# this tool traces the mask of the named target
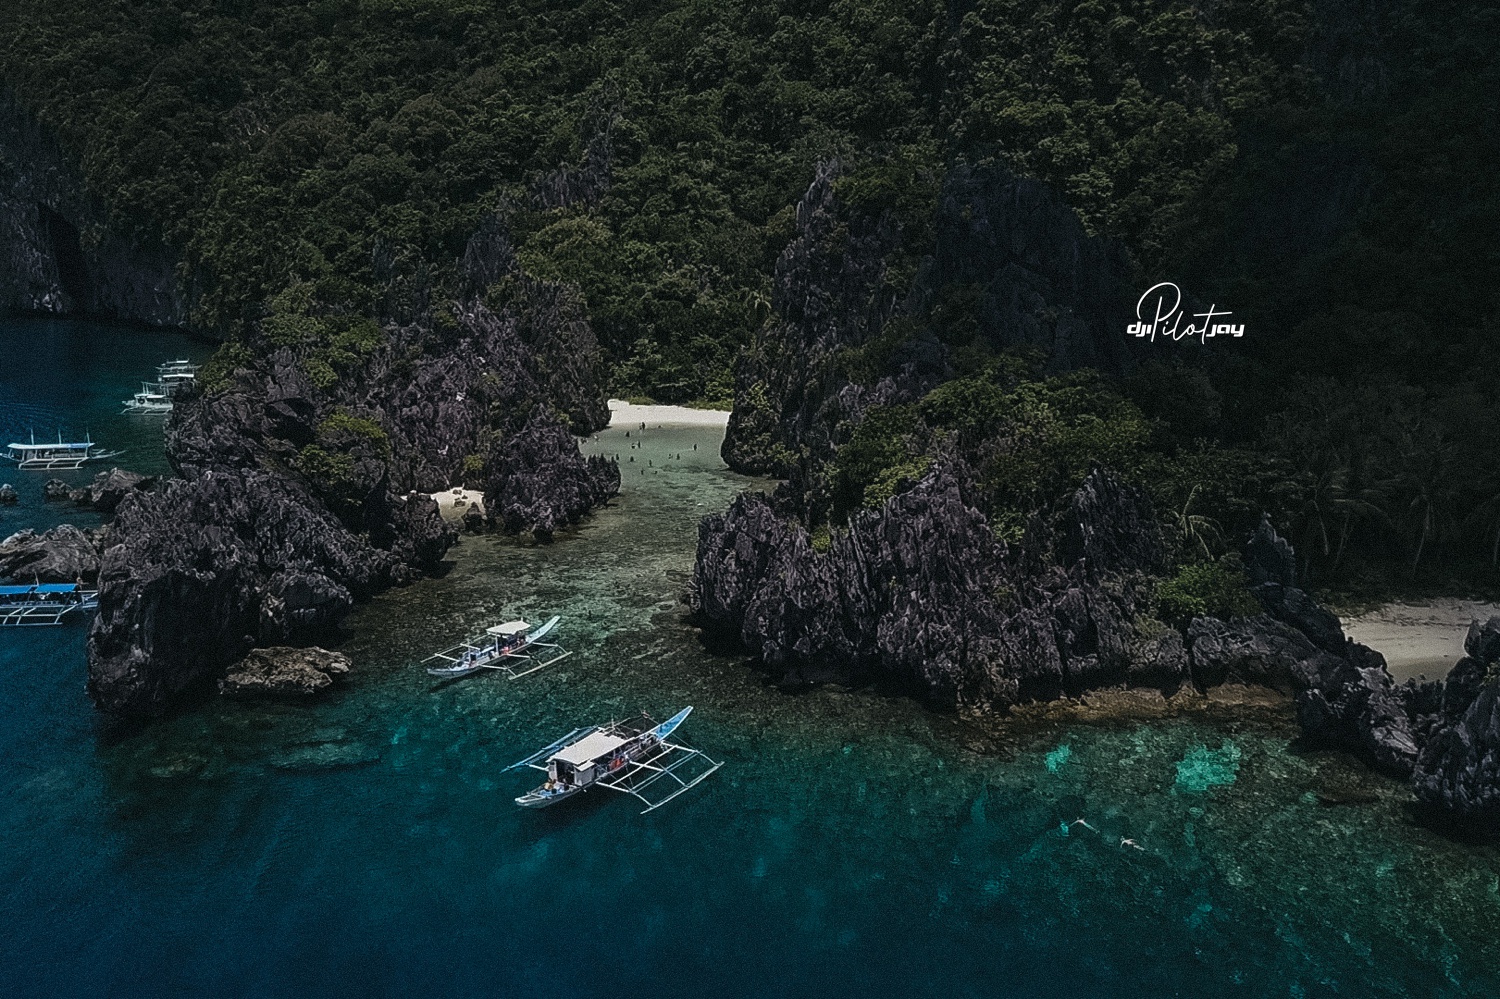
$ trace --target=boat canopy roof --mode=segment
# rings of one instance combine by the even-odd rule
[[[586,765],[605,756],[626,743],[629,739],[599,731],[596,731],[557,752],[548,759],[561,761],[577,767]]]
[[[509,636],[524,632],[529,631],[531,626],[523,620],[515,620],[487,628],[485,633],[496,636]]]
[[[18,585],[0,586],[0,596],[14,596],[34,593],[39,594],[56,594],[77,592],[80,588],[77,583],[54,583],[52,584]]]
[[[97,446],[90,442],[67,442],[38,443],[26,444],[13,442],[8,445],[11,450],[33,451],[80,450],[86,450]]]

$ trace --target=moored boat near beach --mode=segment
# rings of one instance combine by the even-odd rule
[[[554,631],[560,621],[560,616],[554,616],[541,626],[535,628],[520,619],[487,628],[483,636],[435,654],[426,660],[428,674],[445,678],[456,678],[470,675],[484,669],[500,671],[512,679],[527,675],[557,662],[572,654],[556,644],[541,641]],[[548,650],[549,658],[539,659],[534,650]]]
[[[668,739],[694,709],[690,705],[658,725],[643,715],[639,721],[578,728],[507,769],[530,767],[545,772],[549,777],[542,785],[514,800],[524,808],[545,808],[597,786],[633,795],[647,806],[641,814],[655,810],[701,782],[723,765],[695,748]],[[654,797],[658,785],[664,779],[665,796]]]

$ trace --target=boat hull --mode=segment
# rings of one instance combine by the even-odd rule
[[[546,808],[579,795],[588,788],[582,786],[576,786],[562,792],[544,792],[540,788],[532,791],[515,799],[516,804],[524,808],[537,809]]]

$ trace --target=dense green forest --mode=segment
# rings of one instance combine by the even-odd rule
[[[1288,526],[1314,582],[1347,587],[1494,586],[1500,553],[1500,426],[1496,396],[1500,130],[1494,5],[1398,0],[1317,11],[1308,0],[1042,0],[766,2],[635,0],[15,0],[0,33],[0,79],[54,130],[118,220],[181,247],[198,325],[232,340],[323,341],[331,351],[371,330],[360,318],[401,318],[451,289],[454,262],[483,215],[503,208],[527,272],[578,284],[621,394],[726,405],[734,356],[768,317],[772,267],[793,232],[794,206],[818,162],[836,154],[852,167],[839,193],[856,210],[900,213],[917,259],[944,170],[957,159],[993,157],[1057,190],[1093,233],[1120,241],[1144,283],[1167,278],[1233,310],[1251,331],[1238,351],[1193,368],[1155,363],[1119,384],[1085,374],[1045,380],[1018,358],[981,357],[919,406],[875,415],[832,472],[831,517],[887,494],[954,439],[983,471],[999,531],[1014,530],[1097,457],[1116,463],[1149,488],[1181,534],[1185,564],[1217,563],[1260,508]]]

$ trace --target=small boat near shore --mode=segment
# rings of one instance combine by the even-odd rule
[[[83,442],[64,442],[60,434],[56,443],[37,443],[33,434],[29,443],[10,442],[3,457],[15,463],[23,470],[66,470],[77,469],[87,462],[111,459],[121,454],[120,450],[104,450],[87,436]]]
[[[123,401],[123,412],[138,414],[157,414],[170,412],[173,408],[172,393],[163,383],[143,382],[141,391],[135,393],[132,399]]]
[[[39,584],[0,586],[0,626],[52,626],[61,624],[68,615],[76,612],[81,613],[98,608],[98,591],[85,589],[81,583]]]
[[[543,771],[549,777],[542,785],[514,800],[523,808],[546,808],[598,786],[634,796],[647,806],[641,814],[655,810],[703,781],[723,765],[682,742],[668,740],[693,710],[690,705],[658,725],[644,715],[638,720],[576,729],[532,755],[507,767],[507,771],[527,767]]]
[[[429,674],[444,678],[460,678],[486,669],[504,673],[511,679],[522,677],[558,662],[572,654],[557,644],[541,641],[555,631],[561,616],[554,616],[539,627],[534,627],[522,620],[511,621],[487,628],[483,636],[435,654],[423,661]]]
[[[202,367],[186,359],[176,359],[162,363],[157,366],[158,375],[162,380],[166,380],[168,376],[184,376],[192,379]]]

